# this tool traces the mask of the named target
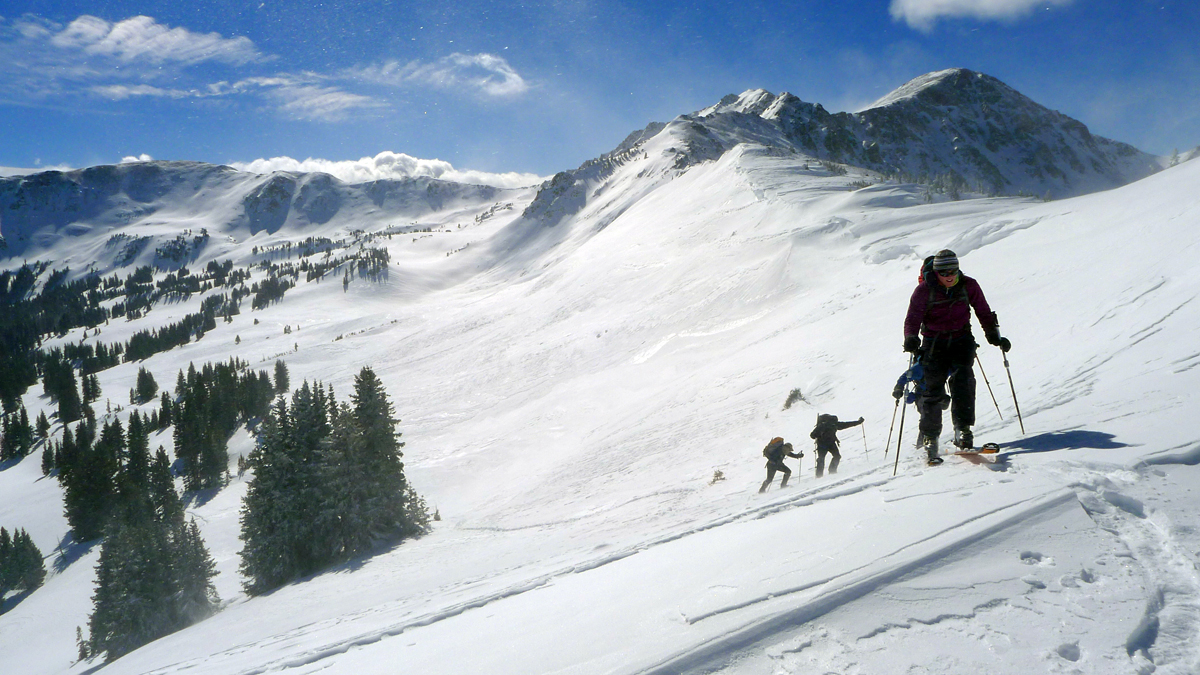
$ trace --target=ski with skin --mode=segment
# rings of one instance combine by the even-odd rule
[[[963,449],[952,453],[957,456],[962,457],[975,464],[989,464],[994,460],[990,458],[985,458],[984,455],[993,455],[999,453],[999,445],[995,443],[986,443],[979,448]]]

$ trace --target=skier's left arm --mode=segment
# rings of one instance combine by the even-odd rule
[[[836,425],[838,430],[842,430],[854,427],[860,425],[865,421],[861,416],[859,420],[848,422],[840,422]]]
[[[985,337],[988,343],[999,347],[1006,352],[1011,348],[1011,342],[1000,335],[997,316],[990,308],[980,286],[974,279],[970,279],[967,286],[968,299],[984,331]]]

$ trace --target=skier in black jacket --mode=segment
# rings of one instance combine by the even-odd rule
[[[766,465],[767,475],[759,490],[760,493],[765,492],[772,482],[777,471],[782,472],[783,476],[780,487],[786,487],[792,471],[784,464],[784,457],[803,458],[803,453],[793,453],[793,446],[789,443],[785,443],[783,438],[777,436],[763,449],[763,454],[768,460]]]
[[[857,421],[849,422],[839,422],[835,415],[825,414],[820,414],[816,425],[809,436],[816,441],[817,458],[816,463],[816,475],[819,479],[824,475],[825,461],[826,454],[833,454],[829,467],[830,474],[836,474],[840,460],[839,443],[835,432],[860,425],[865,421],[861,416]]]

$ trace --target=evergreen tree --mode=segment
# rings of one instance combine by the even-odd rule
[[[164,523],[175,524],[182,522],[183,516],[183,507],[178,494],[175,489],[174,479],[171,473],[170,461],[163,447],[159,446],[149,472],[149,498],[157,520]]]
[[[65,487],[66,481],[74,466],[78,461],[79,454],[73,432],[69,426],[64,426],[62,439],[56,448],[54,464],[58,471],[59,483]]]
[[[40,587],[44,580],[46,573],[43,556],[26,531],[18,528],[11,537],[6,529],[0,527],[0,597],[12,590],[30,592]]]
[[[83,402],[80,398],[75,377],[72,371],[68,370],[68,377],[64,387],[60,390],[58,399],[59,409],[59,421],[65,424],[79,420],[84,413]]]
[[[106,425],[102,439],[93,445],[86,425],[80,425],[77,443],[77,455],[67,472],[60,471],[60,478],[63,482],[65,513],[76,541],[88,541],[101,536],[117,499],[116,481],[120,458],[124,450],[124,441],[120,437],[120,424]]]
[[[10,562],[13,557],[13,542],[11,536],[5,528],[0,527],[0,599],[11,589],[15,576]]]
[[[273,589],[299,576],[300,570],[292,544],[294,527],[303,526],[292,518],[287,496],[292,490],[293,478],[292,474],[293,454],[287,429],[290,424],[290,415],[286,400],[280,399],[263,422],[256,447],[249,456],[248,463],[254,474],[248,485],[240,515],[241,537],[244,545],[240,553],[241,558],[240,569],[245,578],[244,587],[248,594],[257,595]]]
[[[107,528],[98,563],[92,614],[89,618],[90,652],[94,654],[105,653],[109,661],[172,631],[175,623],[170,602],[176,590],[171,570],[170,546],[165,528],[149,523],[127,523],[118,518]]]
[[[97,375],[92,374],[88,375],[84,375],[82,379],[83,401],[86,405],[98,400],[101,395],[101,387]]]
[[[154,518],[155,511],[151,498],[151,482],[150,477],[151,461],[145,427],[140,415],[135,412],[129,419],[125,457],[118,473],[117,486],[120,516],[130,521]]]
[[[110,660],[151,641],[203,619],[215,612],[219,601],[212,580],[216,573],[215,563],[205,547],[195,522],[185,523],[172,485],[161,490],[161,486],[149,488],[149,501],[174,502],[162,509],[125,509],[107,527],[98,565],[93,610],[89,620],[91,654],[105,653]],[[155,483],[166,469],[166,454],[161,448],[150,470],[151,483]]]
[[[44,447],[41,459],[41,469],[43,476],[49,476],[55,469],[55,447],[48,443]]]
[[[87,640],[83,636],[81,626],[76,626],[76,641],[78,661],[82,661],[87,660],[90,656],[89,645]]]
[[[290,388],[290,384],[288,370],[285,363],[281,360],[276,360],[274,368],[274,386],[276,394],[286,394]]]
[[[174,413],[173,408],[173,402],[167,392],[163,390],[160,401],[159,422],[158,428],[163,429],[172,426]]]
[[[11,430],[10,417],[7,413],[0,416],[0,464],[16,457],[15,442],[15,437]]]
[[[147,403],[157,393],[159,388],[157,383],[150,372],[146,368],[140,367],[137,376],[135,390],[138,403]]]
[[[17,414],[18,420],[15,426],[15,432],[17,435],[15,446],[20,457],[24,457],[31,453],[34,443],[35,435],[35,431],[29,420],[28,414],[25,407],[21,405]]]
[[[400,435],[395,429],[394,409],[388,399],[382,383],[370,367],[364,367],[355,379],[355,387],[352,396],[352,407],[356,436],[351,448],[355,461],[362,464],[363,483],[358,487],[365,510],[369,514],[369,526],[373,535],[388,537],[403,537],[421,534],[427,529],[427,522],[411,522],[405,501],[410,493],[403,470]]]
[[[49,433],[51,426],[44,411],[39,413],[36,424],[36,431],[37,437],[44,440],[49,438]]]
[[[42,585],[46,575],[43,555],[26,531],[22,529],[17,531],[13,539],[13,549],[11,555],[11,565],[13,569],[13,582],[10,588],[16,590],[33,591]]]
[[[219,600],[212,581],[217,574],[215,562],[205,547],[194,518],[185,524],[181,523],[176,526],[173,538],[175,580],[177,589],[174,599],[175,611],[183,627],[202,620],[214,613],[218,606]]]

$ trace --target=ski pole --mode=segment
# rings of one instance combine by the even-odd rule
[[[898,435],[897,446],[897,452],[894,463],[893,476],[895,476],[897,472],[902,440],[903,429],[907,405],[907,401],[901,410],[901,421]],[[907,390],[905,394],[907,397]]]
[[[869,452],[865,432],[865,424],[861,425],[863,435],[864,447],[864,451],[865,455],[869,457]]]
[[[976,360],[983,378],[984,379],[1000,419],[1003,420],[1002,414],[1000,410],[989,381],[987,377],[978,354],[976,354]]]
[[[895,476],[898,470],[898,464],[904,424],[907,405],[908,386],[909,382],[906,382],[902,393],[905,400],[904,406],[901,412],[901,421],[898,434],[897,447],[897,452],[894,463],[893,476]],[[916,354],[910,356],[909,374],[911,374],[912,367],[916,360]]]
[[[1009,364],[1007,357],[1007,353],[1002,350],[1003,357],[1003,361],[1010,385],[1010,390],[1012,394],[1021,430],[1023,435],[1026,433],[1023,424],[1023,420],[1020,411],[1011,375]]]
[[[889,435],[885,447],[885,460],[890,448],[890,440],[893,434],[896,417],[899,408],[900,398],[896,398],[895,401],[893,413],[889,427]]]

